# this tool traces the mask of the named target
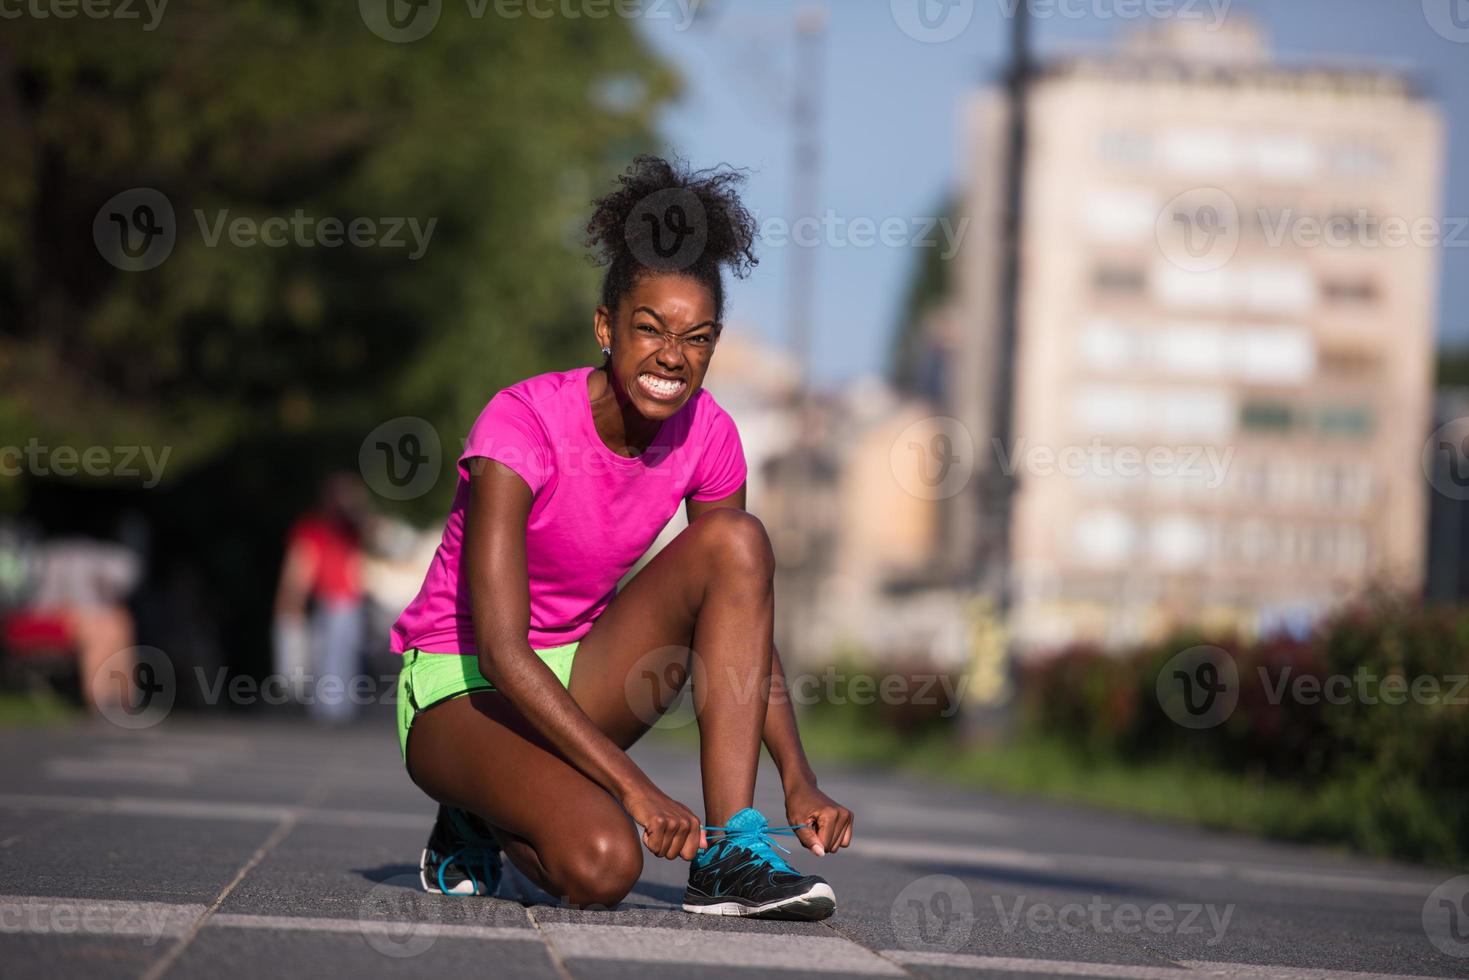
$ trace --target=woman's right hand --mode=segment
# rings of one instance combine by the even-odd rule
[[[698,817],[689,808],[665,795],[654,787],[650,786],[640,792],[626,796],[621,802],[626,810],[643,830],[643,843],[653,854],[671,860],[679,858],[692,862],[699,848],[707,847],[707,836]]]

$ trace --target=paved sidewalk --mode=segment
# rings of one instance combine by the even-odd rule
[[[417,891],[416,862],[434,810],[401,771],[390,719],[325,733],[302,723],[174,718],[155,729],[129,734],[104,723],[0,736],[0,977],[313,978],[326,976],[626,978],[797,976],[1235,977],[1469,976],[1469,903],[1452,873],[1378,863],[1069,808],[1015,802],[938,785],[838,770],[823,772],[823,787],[857,814],[854,848],[818,859],[795,845],[794,866],[826,875],[838,893],[838,914],[824,923],[768,923],[689,916],[677,908],[687,866],[649,857],[638,889],[614,912],[580,912],[557,906],[513,872],[497,899],[454,899]],[[650,743],[633,754],[670,794],[699,809],[697,760],[690,751]],[[775,822],[782,818],[778,780],[763,771],[756,803]]]

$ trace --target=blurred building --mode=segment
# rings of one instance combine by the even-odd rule
[[[949,561],[988,554],[983,487],[1013,478],[1004,575],[1011,596],[1011,629],[1022,650],[1042,651],[1081,641],[1116,646],[1151,639],[1184,622],[1253,632],[1304,628],[1327,608],[1374,582],[1414,590],[1422,584],[1427,516],[1420,454],[1430,421],[1438,252],[1430,240],[1440,212],[1442,125],[1440,113],[1399,70],[1359,65],[1300,65],[1274,59],[1258,30],[1237,15],[1212,34],[1187,21],[1169,21],[1106,51],[1059,57],[1036,68],[1030,87],[1014,364],[1005,367],[995,304],[1008,111],[1001,91],[982,92],[967,109],[967,213],[973,218],[946,337],[958,340],[945,386],[950,411],[972,430],[980,474],[950,505]],[[1006,369],[1012,388],[1010,446],[1000,444],[991,396]]]
[[[737,422],[749,468],[748,507],[765,522],[776,556],[776,641],[787,664],[808,670],[844,653],[864,658],[948,666],[964,665],[969,657],[974,616],[972,587],[934,574],[943,513],[938,500],[913,479],[907,443],[926,445],[932,435],[934,408],[922,400],[902,398],[876,378],[857,381],[838,393],[813,395],[804,405],[798,398],[798,373],[790,352],[758,342],[747,329],[729,331],[722,339],[705,384]],[[682,520],[673,521],[654,550],[683,528]]]

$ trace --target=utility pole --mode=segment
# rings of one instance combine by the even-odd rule
[[[1006,143],[1004,206],[1001,221],[996,354],[992,377],[994,436],[1008,455],[1013,447],[1015,356],[1018,328],[1022,251],[1022,215],[1028,147],[1028,104],[1030,83],[1034,70],[1031,51],[1031,16],[1029,0],[1018,0],[1011,21],[1009,62],[1006,72],[1008,120]],[[1010,541],[1014,479],[989,466],[990,483],[981,505],[985,511],[979,523],[986,528],[980,584],[997,597],[1002,616],[1011,606]]]
[[[812,608],[819,555],[818,547],[820,518],[814,499],[818,485],[813,472],[821,449],[813,435],[816,423],[814,416],[812,351],[817,259],[817,247],[804,245],[792,234],[789,244],[787,299],[787,334],[798,372],[793,414],[797,429],[788,489],[789,519],[803,545],[795,572],[790,607],[796,614],[786,616],[780,645],[805,653],[803,611]],[[790,184],[790,216],[793,230],[804,218],[815,218],[820,199],[822,85],[824,76],[824,47],[828,10],[815,2],[801,8],[795,16],[791,104],[792,150]]]

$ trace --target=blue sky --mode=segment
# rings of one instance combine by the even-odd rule
[[[941,43],[921,43],[899,28],[888,0],[830,0],[825,70],[821,210],[832,209],[844,219],[907,219],[903,239],[919,232],[958,174],[958,112],[966,95],[994,76],[1002,60],[1012,0],[972,0],[973,18],[958,36]],[[1053,12],[1035,22],[1039,52],[1079,41],[1105,41],[1143,21],[1121,14],[1146,3],[1212,18],[1215,11],[1252,16],[1265,27],[1275,51],[1287,56],[1364,57],[1414,67],[1445,112],[1449,132],[1445,216],[1469,218],[1469,179],[1454,181],[1454,173],[1469,175],[1469,0],[1058,0],[1037,0],[1036,9]],[[752,170],[745,202],[765,221],[788,217],[791,132],[785,107],[793,65],[790,22],[798,5],[794,0],[741,0],[721,3],[710,23],[683,29],[677,0],[648,1],[643,9],[670,13],[642,18],[642,29],[658,51],[678,65],[687,83],[686,97],[663,118],[663,133],[673,148],[699,167],[725,161]],[[863,248],[850,242],[844,247],[819,247],[813,344],[817,382],[829,384],[885,369],[892,329],[914,257],[912,249],[875,243]],[[785,343],[787,271],[792,246],[764,246],[755,275],[731,288],[731,326],[757,330],[772,343]],[[1442,251],[1440,342],[1469,343],[1469,238]],[[1465,29],[1455,32],[1448,16],[1453,3]],[[1452,38],[1436,32],[1431,21],[1436,18]],[[1060,16],[1059,11],[1085,12],[1084,16]]]

